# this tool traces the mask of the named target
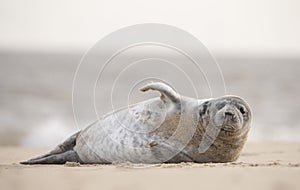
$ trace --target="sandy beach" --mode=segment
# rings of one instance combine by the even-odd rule
[[[232,163],[223,163],[215,164],[211,163],[203,164],[188,163],[174,164],[164,164],[150,165],[123,163],[115,165],[78,165],[73,163],[69,163],[64,165],[37,165],[27,166],[18,164],[18,162],[44,152],[49,148],[34,148],[0,147],[0,189],[58,189],[111,189],[113,190],[136,189],[206,189],[210,188],[235,189],[286,189],[299,189],[300,163],[300,142],[265,142],[263,143],[248,143],[237,161]]]

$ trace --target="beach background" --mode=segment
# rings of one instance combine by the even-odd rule
[[[292,0],[279,2],[265,0],[261,1],[225,2],[209,1],[174,2],[170,1],[148,3],[137,1],[124,2],[104,1],[95,2],[83,1],[74,2],[46,1],[42,2],[32,0],[24,1],[0,1],[0,156],[0,189],[31,189],[35,187],[52,189],[58,187],[69,189],[86,189],[91,187],[95,189],[151,189],[155,188],[168,189],[224,187],[229,189],[249,189],[255,187],[265,189],[297,189],[300,184],[298,180],[300,172],[300,100],[300,36],[300,3]],[[17,163],[44,152],[56,145],[81,128],[77,126],[74,120],[72,104],[72,86],[76,70],[86,51],[102,38],[110,33],[123,27],[141,23],[162,23],[172,25],[187,31],[199,39],[210,51],[219,65],[223,75],[227,94],[239,95],[247,101],[253,110],[253,123],[246,146],[239,160],[230,164],[213,164],[139,165],[124,164],[113,166],[29,166],[22,166]],[[129,72],[126,79],[118,81],[117,96],[113,99],[114,107],[126,106],[128,102],[133,103],[158,94],[143,95],[134,88],[132,94],[124,88],[135,75]],[[84,101],[77,104],[83,114],[83,124],[91,123],[95,120]],[[98,98],[99,114],[111,111],[110,102],[104,98]],[[175,84],[181,93],[195,97],[179,77]],[[114,79],[109,73],[118,71],[111,67],[103,81],[105,88],[110,88]],[[79,96],[83,96],[90,90],[84,87],[77,92]],[[198,98],[209,98],[209,92],[198,93]],[[132,53],[123,56],[123,60],[130,60]],[[151,64],[143,66],[142,70],[151,70]],[[169,77],[176,78],[176,73],[166,72]],[[126,103],[122,97],[129,95],[130,100]],[[192,67],[186,67],[186,73],[192,72]],[[176,55],[167,54],[171,60]],[[216,87],[222,89],[222,85],[215,83]],[[92,60],[97,61],[100,57],[94,56]]]

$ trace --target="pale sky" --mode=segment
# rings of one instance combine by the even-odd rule
[[[0,50],[51,51],[76,51],[83,52],[104,36],[120,28],[135,24],[151,22],[173,25],[187,31],[195,36],[205,44],[212,52],[236,54],[260,54],[287,55],[296,56],[300,55],[300,1],[294,0],[252,0],[240,1],[236,0],[222,1],[213,0],[205,1],[194,0],[196,1],[154,0],[149,1],[137,0],[106,0],[95,1],[81,0],[77,1],[73,0],[66,1],[60,0],[0,0]]]

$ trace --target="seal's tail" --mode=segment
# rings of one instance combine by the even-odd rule
[[[45,154],[19,163],[24,164],[63,164],[68,161],[73,162],[81,162],[80,158],[79,157],[75,151],[72,149],[75,147],[76,143],[77,136],[78,136],[80,132],[77,132],[66,140],[61,144],[59,145],[53,150],[48,153]]]

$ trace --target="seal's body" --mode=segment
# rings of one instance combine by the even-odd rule
[[[250,108],[244,100],[235,96],[225,96],[220,98],[199,100],[181,96],[175,92],[172,88],[163,83],[151,83],[142,88],[141,91],[154,90],[158,90],[161,94],[161,98],[154,98],[108,114],[86,128],[73,135],[52,151],[45,155],[20,163],[27,164],[60,164],[69,161],[74,161],[82,163],[103,163],[126,162],[140,163],[189,162],[229,162],[237,159],[243,146],[246,141],[248,132],[251,125],[251,115]]]

